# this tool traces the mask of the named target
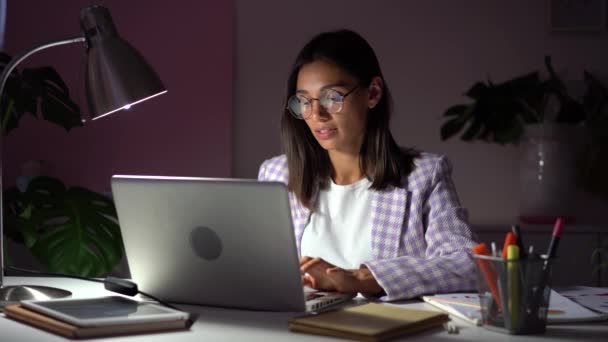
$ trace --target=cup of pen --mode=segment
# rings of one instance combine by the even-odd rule
[[[540,334],[545,333],[550,295],[550,279],[552,259],[540,258],[504,258],[485,255],[473,255],[477,266],[477,276],[483,327],[488,329],[510,334]]]

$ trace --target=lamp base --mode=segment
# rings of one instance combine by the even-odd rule
[[[0,302],[3,306],[7,304],[18,302],[22,300],[43,300],[57,298],[61,298],[71,296],[71,292],[66,290],[44,286],[24,285],[19,285],[15,286],[5,286],[0,288]]]

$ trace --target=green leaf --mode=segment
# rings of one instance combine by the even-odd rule
[[[48,177],[37,177],[31,181],[25,194],[29,201],[35,205],[36,218],[40,223],[38,230],[39,237],[31,249],[34,256],[51,271],[56,272],[91,277],[100,276],[109,272],[123,257],[123,245],[114,205],[110,199],[102,195],[83,188],[75,187],[66,189],[62,182],[56,179]]]
[[[572,124],[576,124],[584,121],[586,116],[583,105],[569,97],[567,97],[562,103],[559,111],[555,121],[561,123]]]
[[[591,74],[585,70],[584,75],[584,79],[587,89],[583,98],[583,106],[586,113],[588,114],[586,123],[592,127],[597,127],[600,123],[599,127],[608,127],[608,89]]]
[[[27,113],[37,116],[39,107],[43,118],[50,122],[61,126],[68,131],[74,127],[82,126],[82,120],[79,106],[71,99],[68,88],[58,73],[52,67],[40,67],[38,68],[26,68],[20,73],[16,68],[11,74],[6,84],[4,92],[0,101],[0,115],[2,115],[3,133],[5,135],[17,128],[22,117]],[[0,53],[0,71],[4,69],[11,60],[9,55]]]
[[[504,129],[496,130],[494,134],[494,141],[500,144],[517,143],[523,134],[524,130],[523,125],[515,121],[510,124],[504,126]]]
[[[459,117],[448,120],[441,127],[440,135],[441,133],[441,138],[442,140],[446,140],[458,133],[464,126],[466,123],[466,121]]]
[[[488,89],[487,85],[481,82],[476,82],[465,94],[465,95],[472,99],[477,100],[483,97],[487,94]]]
[[[455,105],[449,108],[446,111],[443,115],[445,117],[458,116],[462,116],[467,114],[470,110],[471,105],[459,104],[461,105]]]
[[[474,140],[483,127],[483,123],[481,118],[482,118],[484,113],[480,109],[477,105],[472,111],[471,115],[473,120],[465,131],[461,136],[461,139],[465,141],[470,141]]]
[[[23,78],[28,81],[33,93],[40,98],[40,107],[43,118],[51,122],[61,126],[68,131],[74,127],[82,126],[81,115],[79,106],[71,100],[68,89],[64,82],[54,69],[47,67],[27,69],[23,70]]]
[[[18,243],[23,244],[27,247],[31,247],[36,241],[38,237],[37,231],[38,219],[34,213],[33,206],[23,194],[17,188],[13,187],[4,191],[3,199],[4,209],[4,232],[7,237]]]

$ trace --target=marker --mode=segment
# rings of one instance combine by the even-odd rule
[[[511,232],[515,235],[516,239],[516,243],[519,248],[520,254],[520,259],[525,259],[526,257],[525,245],[524,244],[523,239],[519,225],[512,225],[511,228]]]
[[[535,292],[533,296],[532,307],[533,312],[536,312],[541,305],[543,300],[543,293],[548,281],[550,271],[549,267],[551,263],[553,258],[555,258],[557,249],[561,236],[563,228],[564,221],[561,217],[556,220],[553,231],[552,236],[547,253],[543,266],[541,273],[541,278],[538,284],[538,287]]]
[[[509,245],[507,255],[508,262],[507,266],[508,280],[508,307],[511,320],[511,324],[510,331],[517,331],[519,324],[518,320],[519,310],[519,257],[519,247],[516,245]]]
[[[477,260],[480,270],[483,275],[490,290],[494,299],[498,306],[499,310],[502,310],[502,306],[498,289],[496,283],[497,278],[496,273],[491,263],[488,260],[478,259]],[[482,255],[489,256],[490,254],[486,244],[482,242],[476,246],[472,249],[472,253],[478,255]]]
[[[508,246],[517,244],[516,243],[516,239],[515,235],[511,232],[508,232],[505,238],[505,239],[502,252],[502,256],[503,258],[507,258]]]
[[[564,222],[562,218],[561,217],[556,220],[553,231],[551,240],[548,248],[547,255],[547,260],[554,258],[555,258],[557,249],[558,247],[562,232]]]

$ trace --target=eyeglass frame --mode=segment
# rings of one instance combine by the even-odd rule
[[[299,116],[290,108],[289,103],[292,98],[297,98],[296,94],[289,96],[287,101],[287,105],[286,107],[292,116],[296,118],[296,119],[305,120],[312,116],[312,102],[316,100],[319,102],[319,106],[323,107],[320,103],[320,98],[310,98],[302,96],[307,99],[311,104],[310,114],[306,116]],[[358,88],[360,87],[360,84],[356,84],[353,88],[344,94],[337,90],[331,88],[325,89],[323,91],[327,90],[331,90],[337,93],[342,96],[340,109],[334,113],[328,113],[332,115],[337,114],[341,112],[344,106],[344,101],[346,97],[352,93]]]

